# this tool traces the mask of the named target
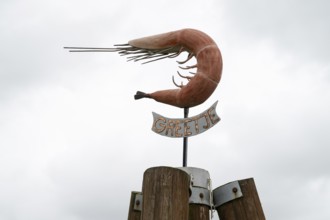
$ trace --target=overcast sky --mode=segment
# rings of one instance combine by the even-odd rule
[[[0,220],[94,220],[127,219],[130,191],[141,191],[143,172],[148,168],[158,166],[180,167],[182,163],[182,140],[164,137],[151,132],[152,111],[168,117],[177,118],[183,116],[183,110],[148,100],[134,101],[133,96],[137,90],[148,92],[164,89],[174,88],[170,78],[176,74],[178,67],[173,59],[142,65],[138,63],[127,63],[125,58],[112,53],[68,53],[62,46],[90,46],[107,47],[141,37],[189,27],[201,30],[209,34],[217,43],[222,53],[224,65],[223,76],[219,86],[212,96],[203,104],[190,109],[190,115],[199,114],[218,100],[217,111],[222,120],[215,126],[203,134],[189,138],[188,166],[209,170],[215,188],[231,181],[253,177],[255,181],[266,217],[270,220],[328,220],[330,216],[330,132],[330,25],[329,1],[323,0],[264,0],[156,1],[147,0],[131,1],[126,0],[116,1],[95,0],[91,1],[65,0],[48,1],[36,0],[6,0],[0,2],[0,197]]]

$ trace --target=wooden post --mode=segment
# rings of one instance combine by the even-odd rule
[[[221,220],[264,220],[266,219],[262,209],[255,184],[253,178],[250,178],[229,183],[225,185],[219,187],[213,191],[215,207]]]
[[[189,207],[189,220],[208,220],[210,219],[209,212],[210,209],[209,206],[198,204],[190,204]]]
[[[133,191],[132,193],[131,191],[131,198],[129,207],[128,220],[140,220],[141,218],[142,201],[141,201],[136,197],[142,194],[141,192],[137,192]]]
[[[211,198],[213,193],[213,201],[216,209],[221,220],[266,220],[264,215],[253,178],[231,182],[215,189],[211,195],[211,190],[209,173],[205,170],[199,168],[185,167],[178,168],[164,167],[149,168],[145,171],[143,180],[142,193],[136,192],[132,192],[129,210],[128,220],[210,220],[210,208],[213,204]]]
[[[208,171],[199,168],[189,167],[183,167],[179,168],[183,170],[189,175],[191,179],[190,186],[189,209],[189,220],[210,220],[209,212],[211,205],[211,193],[210,176]]]
[[[155,167],[149,169],[145,171],[143,181],[142,191],[143,195],[142,216],[142,220],[187,220],[189,212],[189,191],[190,179],[189,175],[185,172],[179,169],[167,167]]]

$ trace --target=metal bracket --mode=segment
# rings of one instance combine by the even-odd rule
[[[211,189],[210,176],[208,171],[199,168],[187,167],[180,167],[177,169],[180,169],[186,172],[190,177],[191,178],[190,183],[190,192],[189,203],[192,204],[200,204],[207,205],[211,207],[212,201],[211,193]]]
[[[203,169],[191,167],[181,167],[177,168],[180,169],[186,172],[191,178],[191,186],[196,187],[209,188],[210,182],[210,177],[209,172]]]
[[[234,181],[221,186],[217,188],[213,191],[213,199],[215,208],[216,208],[227,202],[243,197],[243,193],[242,192],[238,181]]]
[[[191,194],[189,198],[189,203],[192,204],[201,204],[205,205],[210,206],[211,202],[210,190],[204,188],[196,187],[191,187]]]
[[[142,211],[142,207],[143,197],[142,193],[139,193],[135,195],[134,205],[133,209],[136,211]]]

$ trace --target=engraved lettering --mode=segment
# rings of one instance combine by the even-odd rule
[[[184,136],[186,137],[192,135],[192,132],[188,129],[190,129],[190,126],[188,126],[188,123],[192,121],[191,119],[187,119],[185,120],[184,121]]]
[[[175,137],[182,137],[183,136],[182,133],[179,133],[179,130],[181,130],[181,125],[180,127],[181,121],[182,120],[176,120],[175,123]]]
[[[161,117],[157,118],[155,121],[154,119],[153,129],[156,133],[160,133],[164,131],[166,127],[166,119],[164,117]]]
[[[171,136],[173,137],[175,133],[174,128],[175,128],[175,124],[172,119],[169,119],[167,123],[166,130],[165,134],[168,136],[168,135],[169,130],[171,132]]]
[[[198,135],[199,133],[199,126],[198,119],[200,118],[194,117],[193,119],[195,123],[195,130]]]
[[[221,120],[219,119],[221,118],[217,117],[215,110],[215,109],[216,108],[212,107],[207,111],[210,119],[213,125],[214,124],[215,124]]]
[[[204,132],[215,125],[220,121],[220,117],[216,114],[216,109],[217,101],[211,107],[200,114],[192,117],[179,119],[181,118],[167,118],[158,114],[153,112],[154,119],[152,129],[154,132],[165,136],[178,138],[183,137],[187,137],[197,135]]]
[[[207,124],[203,126],[204,129],[208,129],[210,126],[209,117],[208,119],[208,114],[204,113],[206,114],[203,114],[203,118],[205,118],[206,123]]]

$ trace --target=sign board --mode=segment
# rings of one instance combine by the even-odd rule
[[[220,121],[220,117],[217,115],[216,110],[217,100],[211,107],[200,114],[192,117],[186,118],[167,118],[154,112],[153,113],[153,121],[152,130],[157,134],[169,137],[178,138],[194,136],[204,132],[212,127]]]

